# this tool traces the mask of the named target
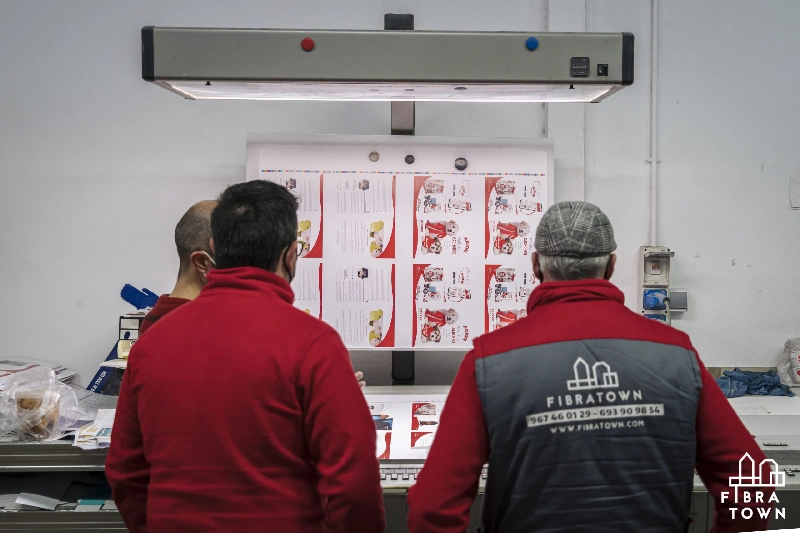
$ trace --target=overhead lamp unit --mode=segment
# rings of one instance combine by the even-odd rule
[[[559,102],[597,102],[633,83],[634,37],[631,33],[557,33],[386,31],[341,31],[148,27],[142,29],[142,78],[191,99],[382,101]]]

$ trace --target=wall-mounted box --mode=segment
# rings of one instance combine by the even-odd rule
[[[671,321],[668,309],[664,311],[645,311],[642,313],[644,317],[650,319],[658,321],[668,325]]]
[[[685,289],[670,289],[669,294],[669,300],[668,304],[671,311],[688,311],[688,291]]]
[[[667,309],[667,304],[669,300],[667,289],[653,289],[645,288],[643,290],[642,309],[646,311],[658,310],[662,311]]]
[[[639,256],[639,270],[640,286],[645,287],[668,287],[670,278],[670,259],[674,256],[674,252],[665,247],[651,246],[640,247]]]

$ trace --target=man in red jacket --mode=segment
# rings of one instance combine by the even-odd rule
[[[745,463],[744,475],[759,474],[762,481],[770,484],[769,463],[705,368],[686,334],[626,309],[621,291],[607,281],[614,271],[616,245],[609,220],[596,206],[581,202],[558,203],[544,215],[536,233],[533,269],[541,283],[530,296],[526,316],[506,327],[476,339],[454,381],[429,455],[416,484],[408,493],[410,533],[464,533],[485,462],[489,463],[482,516],[483,533],[540,532],[684,532],[688,518],[695,468],[715,501],[714,532],[752,531],[766,529],[771,508],[769,488],[760,488],[762,495],[729,485],[739,474],[740,459]]]
[[[182,217],[176,226],[174,239],[179,259],[179,273],[175,286],[170,294],[161,295],[156,304],[143,318],[138,332],[139,336],[143,335],[150,327],[167,314],[196,298],[207,282],[207,274],[217,266],[212,256],[211,244],[211,214],[218,201],[206,200],[194,204]],[[360,381],[364,372],[355,373],[361,387],[365,386],[366,382]]]
[[[120,397],[105,471],[119,509],[131,533],[167,533],[195,531],[229,533],[267,531],[295,532],[380,533],[385,528],[376,449],[375,427],[352,370],[348,353],[335,330],[293,306],[292,281],[298,256],[296,200],[284,187],[262,180],[233,185],[223,192],[211,218],[213,239],[211,248],[217,264],[200,296],[159,320],[133,348]]]

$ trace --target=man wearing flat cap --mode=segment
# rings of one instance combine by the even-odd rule
[[[585,202],[562,202],[547,210],[536,231],[532,270],[542,283],[533,291],[527,305],[527,316],[502,329],[479,337],[463,362],[450,391],[431,450],[417,482],[408,493],[410,533],[463,533],[469,522],[469,510],[477,492],[484,465],[489,462],[481,520],[483,533],[540,532],[685,532],[688,525],[695,469],[717,504],[712,532],[766,530],[768,519],[760,518],[758,507],[770,512],[769,500],[772,489],[760,486],[761,496],[740,486],[736,503],[728,480],[739,475],[739,461],[748,453],[764,480],[770,480],[768,462],[759,448],[701,362],[687,335],[669,326],[643,317],[625,307],[623,293],[608,281],[614,272],[616,243],[610,221],[598,207]]]

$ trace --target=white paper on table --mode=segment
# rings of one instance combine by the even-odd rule
[[[109,499],[103,504],[102,509],[102,510],[106,511],[107,510],[118,510],[117,506],[114,500]]]
[[[95,420],[94,425],[100,428],[109,428],[113,427],[116,409],[99,409],[98,414]]]
[[[423,425],[413,430],[414,404],[430,404],[435,406],[436,415],[417,415],[416,418],[427,421],[438,420],[441,414],[447,394],[422,394],[418,396],[409,394],[367,394],[366,399],[373,417],[384,415],[386,421],[391,420],[391,429],[377,431],[377,456],[382,457],[389,447],[388,459],[426,459],[438,425]],[[412,445],[413,436],[417,434],[416,445]],[[418,435],[423,432],[427,435]]]
[[[118,368],[123,369],[127,369],[128,359],[113,359],[111,360],[102,362],[99,366],[102,367]]]
[[[115,409],[118,401],[118,397],[114,396],[98,394],[73,384],[69,384],[75,393],[80,407],[92,415],[88,421],[93,421],[99,409]]]
[[[54,474],[50,475],[35,476],[30,478],[25,481],[23,490],[17,498],[16,503],[22,505],[26,505],[43,509],[54,510],[59,503],[61,498],[66,492],[72,481],[72,478],[62,475]]]

